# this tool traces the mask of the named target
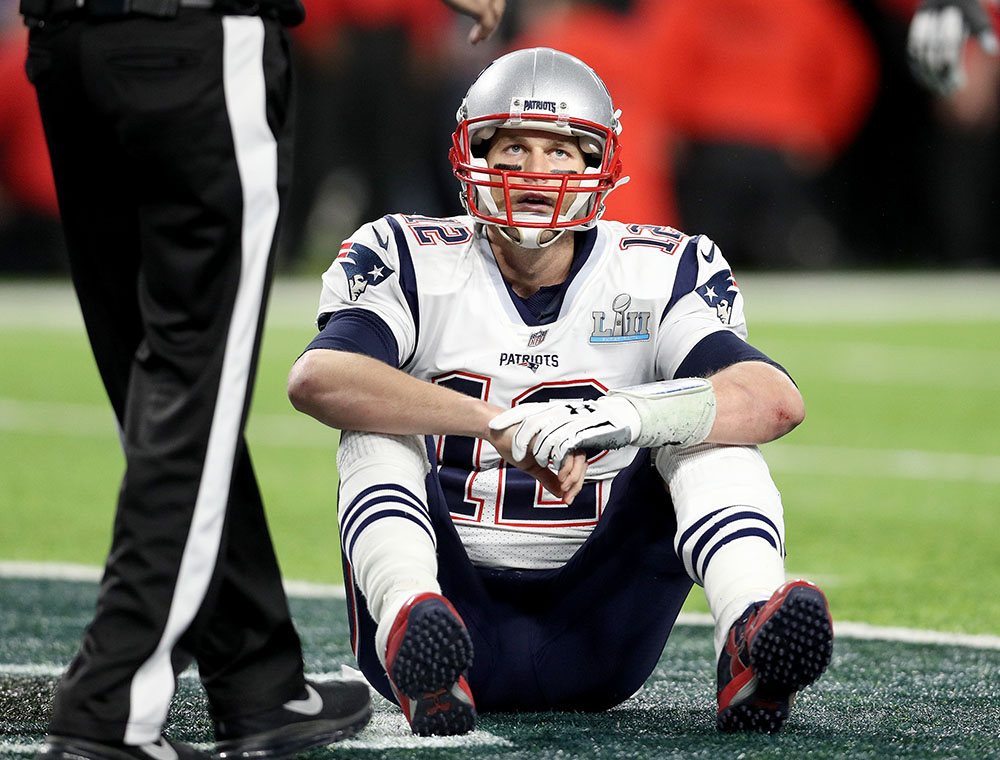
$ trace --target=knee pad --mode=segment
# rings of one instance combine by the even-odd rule
[[[385,468],[408,474],[408,480],[417,479],[422,481],[429,471],[430,467],[422,435],[396,435],[343,430],[337,452],[337,466],[342,481],[367,468]]]

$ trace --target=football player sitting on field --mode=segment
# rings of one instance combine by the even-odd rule
[[[339,517],[353,648],[361,670],[377,691],[400,705],[415,734],[458,734],[473,729],[477,711],[604,710],[634,695],[654,668],[693,581],[703,586],[715,621],[720,731],[777,731],[785,723],[794,694],[819,678],[832,657],[832,628],[826,600],[816,585],[785,579],[782,503],[757,445],[789,433],[805,416],[802,397],[784,369],[748,343],[742,296],[724,257],[712,240],[664,226],[601,220],[604,197],[622,182],[619,116],[605,85],[585,63],[559,51],[539,47],[504,55],[480,73],[461,104],[451,157],[468,215],[449,218],[391,214],[364,226],[348,239],[323,278],[317,336],[291,370],[288,393],[296,408],[341,431]]]

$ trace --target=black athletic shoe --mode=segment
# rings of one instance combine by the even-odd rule
[[[472,663],[472,642],[464,623],[450,602],[439,594],[423,593],[409,599],[396,616],[388,638],[386,658],[386,667],[392,689],[413,733],[422,736],[464,734],[474,729],[476,720],[474,701],[465,675]]]
[[[210,756],[184,743],[168,740],[161,736],[158,742],[141,745],[107,744],[85,739],[48,735],[41,749],[35,756],[36,760],[209,760]]]
[[[796,693],[818,679],[830,662],[833,645],[832,623],[825,597],[816,585],[799,580],[786,583],[775,592],[768,601],[752,604],[732,626],[718,663],[718,704],[717,727],[722,732],[754,731],[772,733],[779,731],[785,723]]]
[[[324,683],[307,681],[302,698],[293,700],[271,710],[216,723],[215,730],[217,742],[213,760],[271,760],[288,757],[312,748],[326,746],[356,735],[369,721],[373,710],[368,685],[359,681],[333,681]]]

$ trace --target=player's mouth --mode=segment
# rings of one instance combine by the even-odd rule
[[[540,213],[551,213],[554,208],[557,195],[553,193],[525,192],[512,199],[512,211],[517,212]]]

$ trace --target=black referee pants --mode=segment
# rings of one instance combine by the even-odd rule
[[[286,31],[274,20],[183,9],[176,19],[129,18],[115,21],[52,23],[32,31],[26,69],[37,90],[51,157],[74,282],[96,362],[119,423],[126,464],[96,615],[57,692],[50,733],[137,744],[159,737],[179,673],[194,657],[216,718],[252,714],[300,695],[304,680],[300,643],[291,621],[243,432],[251,393],[274,252],[279,211],[290,168],[290,66]]]

